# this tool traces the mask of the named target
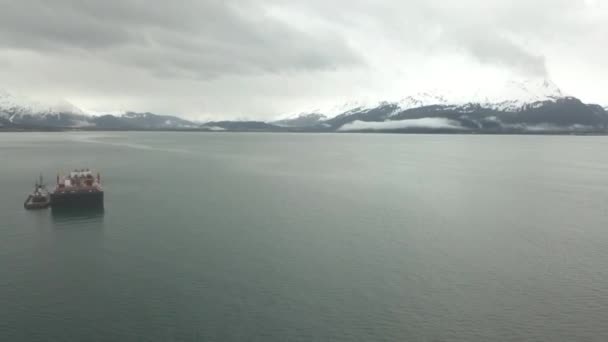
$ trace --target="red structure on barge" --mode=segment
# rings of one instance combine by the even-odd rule
[[[104,198],[104,192],[101,183],[101,178],[98,172],[95,177],[93,171],[85,169],[71,171],[68,176],[57,176],[57,184],[54,190],[51,194],[51,207],[54,209],[67,208],[65,209],[76,208],[103,208]]]

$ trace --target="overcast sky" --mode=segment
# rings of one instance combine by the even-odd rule
[[[173,0],[0,0],[0,89],[40,99],[63,98],[82,108],[98,112],[124,110],[147,111],[178,115],[192,119],[239,118],[267,119],[287,114],[329,107],[354,100],[393,99],[431,88],[473,91],[513,78],[549,78],[565,92],[587,101],[608,105],[608,0],[397,0],[393,1],[353,0]]]

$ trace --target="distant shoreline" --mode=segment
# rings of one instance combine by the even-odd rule
[[[563,136],[607,136],[608,132],[578,131],[580,132],[562,131],[531,131],[527,132],[523,131],[493,131],[479,131],[445,130],[416,130],[404,131],[406,130],[380,131],[369,130],[361,131],[321,131],[297,129],[287,129],[278,131],[262,130],[214,130],[193,128],[191,129],[98,129],[91,128],[87,129],[80,128],[76,129],[72,128],[0,128],[0,133],[51,133],[74,132],[167,132],[190,133],[270,133],[274,134],[279,133],[292,133],[296,134],[300,133],[317,134],[383,134],[424,135],[540,135]]]

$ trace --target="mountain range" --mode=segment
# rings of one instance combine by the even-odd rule
[[[89,115],[77,107],[65,101],[50,105],[43,105],[0,90],[0,130],[59,130],[70,129],[93,130],[177,130],[232,131],[297,132],[357,132],[450,133],[608,133],[608,107],[584,103],[576,97],[564,95],[558,87],[548,80],[529,81],[509,82],[505,87],[493,93],[487,91],[465,96],[450,96],[437,92],[423,92],[396,100],[371,103],[352,102],[351,106],[343,106],[337,115],[315,111],[268,122],[256,121],[218,121],[202,123],[182,119],[176,116],[129,112],[121,114]]]

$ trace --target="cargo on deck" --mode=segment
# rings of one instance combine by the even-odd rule
[[[57,184],[54,190],[51,194],[51,205],[52,209],[71,208],[98,208],[103,207],[104,192],[101,183],[101,178],[98,172],[95,176],[94,172],[88,169],[73,170],[66,176],[57,175]]]

